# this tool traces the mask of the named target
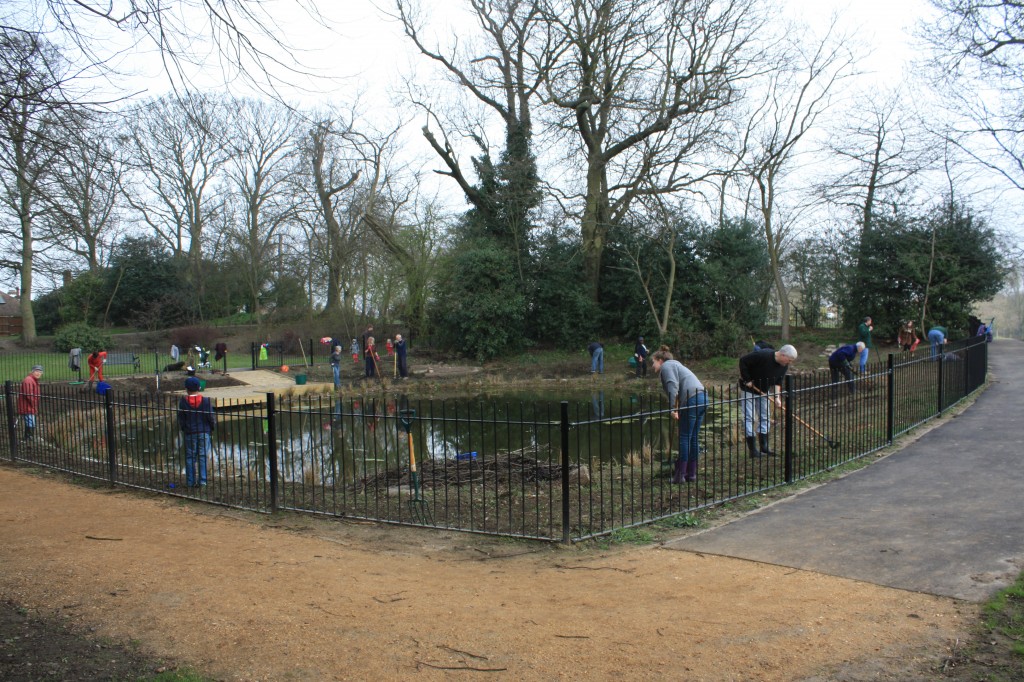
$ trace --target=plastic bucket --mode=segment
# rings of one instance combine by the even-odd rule
[[[295,383],[298,385],[306,385],[307,381],[307,375],[303,374],[296,374],[295,377]]]
[[[204,391],[206,387],[207,383],[207,381],[203,379],[199,380],[200,387],[200,391]]]

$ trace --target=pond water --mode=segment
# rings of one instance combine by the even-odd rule
[[[355,482],[409,464],[410,450],[417,461],[449,462],[472,467],[496,456],[512,453],[547,462],[559,462],[562,448],[561,399],[568,401],[568,450],[571,461],[614,463],[671,458],[677,431],[661,392],[635,392],[588,391],[554,396],[535,392],[424,400],[401,395],[337,399],[322,397],[280,400],[275,423],[279,468],[284,481],[315,481],[326,485]],[[215,470],[231,471],[231,475],[266,480],[271,428],[263,406],[259,404],[219,412],[213,459]],[[123,422],[118,445],[136,465],[172,469],[182,467],[183,450],[172,409]]]

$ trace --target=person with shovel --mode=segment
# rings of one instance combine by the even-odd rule
[[[699,452],[699,433],[707,408],[707,399],[704,387],[694,373],[675,359],[667,346],[663,345],[651,355],[653,369],[660,377],[663,388],[667,394],[673,417],[679,422],[679,454],[671,481],[674,485],[696,481]]]
[[[376,376],[375,369],[375,358],[373,354],[370,350],[370,346],[373,342],[373,326],[371,323],[361,337],[361,343],[364,361],[364,372],[365,378],[371,378]]]
[[[363,351],[366,359],[365,378],[371,379],[380,376],[378,369],[380,359],[376,352],[375,338],[371,336],[366,337]]]
[[[769,399],[773,400],[777,406],[782,407],[779,393],[781,384],[790,364],[797,359],[797,351],[792,345],[786,344],[776,351],[772,350],[753,351],[739,358],[740,385],[743,409],[745,438],[750,457],[755,458],[775,455],[769,446],[769,432],[770,426]],[[755,441],[755,414],[758,423],[757,434],[757,441]]]

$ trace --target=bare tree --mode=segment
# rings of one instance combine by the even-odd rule
[[[118,142],[109,132],[119,125],[118,117],[83,111],[73,119],[66,118],[57,145],[55,161],[60,164],[61,171],[48,177],[42,198],[47,208],[42,222],[43,230],[40,236],[63,252],[70,253],[78,263],[68,263],[68,269],[79,270],[83,263],[88,270],[95,272],[101,267],[120,228],[119,206],[121,181],[125,167],[124,155]]]
[[[125,53],[157,53],[174,89],[183,92],[190,89],[194,68],[215,65],[221,69],[226,83],[242,82],[274,96],[278,86],[292,82],[297,74],[308,75],[312,72],[297,61],[299,50],[285,42],[279,29],[280,17],[274,12],[281,5],[270,0],[125,0],[118,2],[103,0],[43,0],[34,12],[12,15],[11,21],[22,20],[19,29],[38,34],[45,32],[53,33],[53,40],[78,53],[73,59],[92,75],[101,74],[112,80],[117,76],[117,59]],[[313,0],[292,0],[287,4],[289,12],[302,14],[320,25],[326,25]]]
[[[922,27],[922,32],[933,48],[930,60],[935,69],[935,78],[947,103],[965,121],[950,134],[950,141],[962,148],[976,163],[998,174],[1018,189],[1024,189],[1024,3],[1019,0],[930,0],[930,4],[940,12],[934,23]]]
[[[178,255],[185,255],[189,264],[189,275],[202,292],[202,255],[208,227],[224,200],[219,183],[227,157],[224,100],[214,96],[190,93],[185,98],[165,97],[146,103],[137,109],[130,125],[130,139],[132,150],[132,170],[123,183],[125,198],[143,222]]]
[[[456,124],[442,121],[431,103],[421,103],[440,130],[440,138],[429,123],[423,127],[423,135],[447,169],[437,173],[453,178],[491,233],[515,252],[519,263],[520,278],[524,279],[522,262],[528,251],[528,232],[531,226],[530,214],[540,202],[539,181],[533,147],[533,112],[546,69],[543,59],[550,54],[547,43],[548,35],[539,0],[465,0],[480,29],[474,38],[457,37],[453,48],[445,49],[427,43],[422,34],[423,12],[414,0],[395,0],[396,13],[406,33],[423,55],[439,65],[457,86],[498,117],[504,132],[503,146],[495,155],[489,147],[484,133],[456,129]],[[457,134],[468,135],[481,154],[472,160],[476,182],[458,155],[457,146],[451,139]]]
[[[639,281],[652,318],[657,326],[659,337],[663,338],[667,335],[671,314],[677,274],[676,247],[678,236],[678,220],[683,211],[668,205],[666,196],[652,196],[641,199],[641,210],[635,210],[631,222],[646,226],[649,232],[622,249],[622,256]],[[664,268],[655,268],[644,258],[645,242],[653,243],[664,254],[665,262]],[[663,289],[665,294],[660,301],[656,300],[654,293]],[[653,281],[658,287],[651,286]]]
[[[934,162],[934,145],[930,143],[910,112],[905,109],[902,93],[898,90],[863,96],[854,102],[844,123],[829,135],[828,150],[835,159],[836,172],[827,174],[819,186],[819,192],[828,202],[852,209],[859,215],[862,235],[870,232],[874,213],[880,200],[906,188],[910,181]]]
[[[678,192],[699,183],[708,173],[696,165],[702,153],[709,151],[718,133],[718,117],[737,99],[739,82],[754,68],[752,38],[763,20],[749,0],[722,2],[708,0],[548,0],[545,15],[552,32],[552,65],[546,75],[546,100],[560,112],[551,123],[567,135],[581,163],[581,228],[585,275],[592,297],[597,300],[602,259],[609,227],[621,221],[637,197]]]
[[[789,221],[783,220],[780,196],[786,174],[794,164],[801,146],[814,126],[819,115],[831,106],[835,86],[841,79],[850,75],[854,57],[844,46],[845,38],[833,34],[834,24],[824,38],[811,44],[810,50],[805,49],[806,33],[799,32],[799,39],[784,49],[777,62],[780,66],[769,74],[762,101],[752,113],[737,156],[744,158],[743,170],[755,187],[756,204],[763,226],[775,289],[781,308],[781,335],[784,341],[789,339],[790,303],[783,274],[783,254],[796,222],[792,214]],[[790,202],[790,214],[799,210],[796,202]],[[798,31],[789,31],[795,37]]]
[[[356,239],[350,225],[346,230],[339,219],[337,204],[341,194],[353,186],[359,178],[362,168],[357,162],[350,158],[345,149],[349,142],[352,131],[351,123],[324,116],[314,121],[309,130],[303,144],[303,154],[310,167],[309,179],[313,196],[326,230],[325,240],[328,277],[324,313],[328,315],[340,312],[342,308],[342,273],[347,261],[352,255],[351,242]]]
[[[420,205],[419,182],[414,178],[401,179],[404,173],[392,166],[393,147],[398,133],[397,129],[384,134],[364,137],[361,147],[366,155],[364,180],[354,198],[351,214],[368,233],[375,236],[398,265],[406,291],[404,317],[411,335],[420,334],[425,328],[429,286],[435,267],[437,252],[437,238],[440,223],[437,212],[430,202]]]
[[[36,222],[42,207],[39,200],[42,184],[50,168],[54,153],[51,134],[59,124],[59,107],[54,106],[52,95],[65,82],[67,65],[55,49],[34,35],[0,30],[0,52],[3,56],[3,65],[13,70],[4,72],[0,85],[0,179],[3,193],[0,197],[0,205],[14,222],[0,221],[0,242],[5,246],[0,266],[16,271],[19,275],[21,295],[20,302],[24,341],[31,342],[36,338],[36,324],[31,301],[36,253]]]
[[[279,233],[294,219],[299,199],[295,192],[292,177],[300,160],[297,151],[299,129],[297,116],[289,109],[280,105],[248,99],[232,101],[229,122],[231,131],[226,172],[231,184],[230,196],[239,217],[228,229],[227,249],[241,267],[248,289],[251,312],[258,315],[260,307],[260,296],[272,276]]]

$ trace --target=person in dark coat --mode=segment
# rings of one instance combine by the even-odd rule
[[[775,454],[769,447],[769,433],[770,425],[769,402],[770,397],[781,408],[779,396],[780,386],[790,364],[797,359],[797,351],[792,345],[786,344],[777,351],[769,350],[754,351],[739,358],[740,384],[744,417],[744,428],[746,442],[750,456],[755,458]],[[755,415],[757,420],[757,442],[755,442]]]
[[[185,381],[186,395],[179,400],[177,415],[177,420],[185,442],[186,464],[186,482],[189,487],[207,485],[207,457],[212,449],[211,435],[216,427],[216,419],[211,400],[199,394],[201,383],[196,377],[190,376]]]
[[[394,344],[394,349],[396,356],[397,367],[399,375],[402,379],[408,379],[407,348],[406,342],[401,334],[396,334]]]
[[[637,341],[634,350],[634,358],[636,361],[636,378],[645,378],[647,369],[646,360],[649,354],[649,350],[644,343],[644,339],[641,335]]]
[[[855,394],[856,387],[853,381],[853,375],[851,364],[858,354],[864,351],[865,346],[862,341],[855,344],[842,345],[830,354],[828,361],[831,377],[833,398],[837,397],[839,376],[842,375],[848,383],[850,396]]]

